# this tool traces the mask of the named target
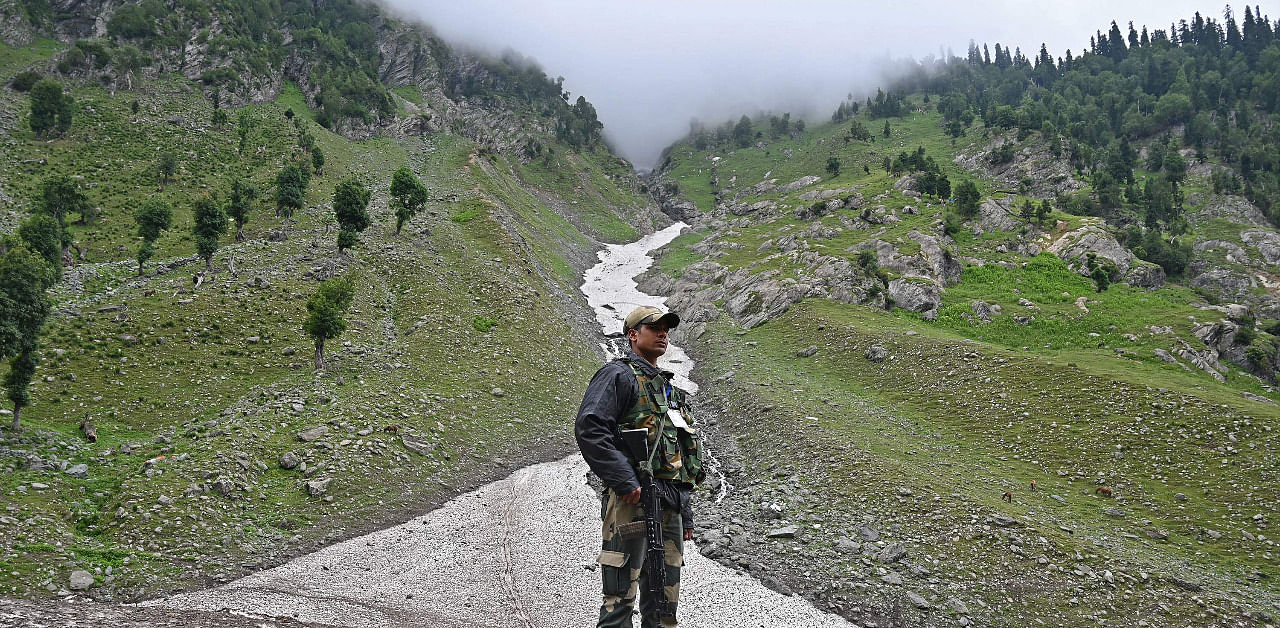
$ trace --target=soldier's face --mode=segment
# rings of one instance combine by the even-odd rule
[[[652,363],[656,363],[657,358],[665,353],[668,343],[668,327],[662,323],[657,324],[643,324],[629,331],[629,335],[634,352]]]

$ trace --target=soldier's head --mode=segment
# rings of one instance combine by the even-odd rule
[[[658,358],[666,352],[668,341],[668,332],[679,325],[679,317],[673,313],[665,313],[656,307],[642,306],[635,309],[625,318],[623,332],[627,337],[634,352],[655,365]]]

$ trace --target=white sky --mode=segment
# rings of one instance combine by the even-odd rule
[[[795,117],[827,118],[846,93],[865,94],[886,82],[879,69],[885,57],[924,57],[948,48],[962,57],[970,40],[1020,47],[1031,58],[1044,42],[1056,59],[1069,49],[1078,54],[1097,30],[1106,31],[1114,18],[1127,35],[1127,23],[1165,29],[1178,19],[1190,19],[1195,11],[1220,20],[1225,5],[1184,0],[1130,2],[1093,0],[1065,2],[899,0],[893,3],[852,0],[648,0],[382,0],[427,22],[449,41],[494,52],[509,48],[537,60],[550,77],[564,76],[566,90],[583,95],[595,105],[609,141],[639,168],[653,167],[661,150],[687,132],[692,117],[710,123],[761,111],[791,111]],[[1275,0],[1261,3],[1262,13],[1276,20]],[[1244,4],[1233,7],[1240,21]]]

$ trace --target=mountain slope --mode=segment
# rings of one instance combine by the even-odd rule
[[[419,27],[400,23],[363,4],[327,5],[374,13],[372,39],[333,40],[332,16],[297,23],[306,8],[286,2],[287,24],[263,40],[228,44],[257,19],[243,3],[194,3],[166,15],[149,34],[113,31],[113,20],[136,5],[62,2],[26,33],[59,36],[0,46],[0,82],[31,70],[63,82],[75,99],[73,124],[61,138],[37,138],[28,127],[29,94],[6,87],[0,93],[4,169],[0,176],[5,232],[32,213],[44,178],[70,175],[101,215],[86,225],[70,225],[74,257],[52,294],[56,312],[41,335],[41,362],[20,433],[4,432],[0,455],[5,596],[48,596],[68,587],[71,572],[84,569],[95,577],[89,594],[106,599],[143,597],[227,578],[369,528],[400,520],[524,463],[561,456],[573,447],[564,425],[564,404],[594,371],[599,331],[576,286],[601,243],[629,240],[667,221],[640,191],[628,164],[609,153],[585,123],[586,108],[563,102],[558,86],[525,62],[480,59],[457,53]],[[225,234],[210,274],[201,273],[191,231],[193,202],[207,194],[222,202],[239,176],[260,190],[240,243]],[[357,286],[347,332],[329,345],[326,370],[313,373],[302,321],[318,280],[345,275]],[[352,175],[372,189],[371,225],[353,250],[337,253],[331,203],[334,185]],[[137,276],[134,209],[149,196],[172,203],[175,224],[157,240],[156,255]],[[324,154],[323,168],[312,175],[303,207],[289,220],[273,216],[276,176],[285,164],[311,165],[313,145]],[[430,202],[397,236],[388,200],[391,174],[399,166],[409,167],[429,189]],[[128,46],[149,51],[150,65],[127,64]],[[361,99],[376,91],[390,103],[360,111]],[[97,442],[87,443],[77,428],[85,419],[97,427]],[[167,182],[157,172],[165,152],[177,163]],[[335,74],[352,57],[360,76]],[[83,18],[104,15],[107,31]],[[300,40],[331,48],[320,56]],[[358,82],[372,92],[342,92]]]
[[[831,121],[804,126],[783,116],[747,118],[695,133],[672,147],[649,185],[668,212],[689,221],[692,229],[667,247],[642,285],[667,295],[685,320],[675,335],[694,349],[706,407],[717,414],[717,442],[734,485],[701,539],[702,551],[786,588],[813,595],[850,619],[882,625],[946,625],[969,615],[997,625],[1135,623],[1140,616],[1155,625],[1238,625],[1273,622],[1280,602],[1270,518],[1277,508],[1274,328],[1276,266],[1267,255],[1278,232],[1249,199],[1213,183],[1214,173],[1234,169],[1210,142],[1204,161],[1155,123],[1146,134],[1108,138],[1094,156],[1072,163],[1072,155],[1094,150],[1087,138],[1021,124],[1046,91],[1024,77],[1031,67],[985,68],[980,58],[913,78],[862,103],[842,103]],[[1120,191],[1118,206],[1104,174],[1123,143],[1134,153],[1136,183],[1167,181],[1167,169],[1148,160],[1157,151],[1175,151],[1187,165],[1173,214],[1151,215],[1159,198]],[[1019,108],[1000,101],[1002,80],[1032,95]],[[967,125],[952,109],[954,92],[969,94]],[[1160,246],[1188,255],[1180,265],[1153,254]],[[967,210],[961,187],[971,180],[979,193]],[[1097,52],[1077,59],[1077,69],[1101,63]],[[1262,109],[1253,122],[1265,131],[1275,126]],[[1257,171],[1259,188],[1274,171]]]

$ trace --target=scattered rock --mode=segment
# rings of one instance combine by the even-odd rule
[[[230,496],[234,489],[234,483],[228,478],[221,476],[213,482],[212,486],[215,491],[224,496]]]
[[[877,556],[877,560],[884,563],[893,563],[903,558],[907,553],[906,548],[900,543],[892,543],[883,548]]]
[[[812,345],[796,353],[797,357],[807,358],[812,356],[816,354],[819,350],[816,345]]]
[[[927,609],[931,608],[931,604],[922,596],[911,590],[906,591],[906,596],[911,603],[920,609]]]
[[[297,467],[301,461],[294,452],[284,452],[279,458],[279,467],[286,470],[291,470]]]
[[[312,497],[320,497],[326,494],[332,481],[331,477],[326,479],[311,480],[307,481],[305,485],[306,492]]]
[[[72,572],[69,579],[69,589],[76,591],[88,590],[94,583],[94,577],[90,572],[83,570],[77,570]]]
[[[768,532],[766,536],[769,538],[784,538],[786,539],[795,538],[801,529],[799,525],[790,525],[774,529]]]
[[[325,425],[320,425],[298,433],[297,437],[300,441],[307,442],[312,442],[326,435],[330,430],[329,426]]]
[[[67,474],[77,478],[88,478],[88,464],[77,464],[66,469]]]
[[[867,360],[877,363],[883,362],[888,356],[888,351],[885,347],[878,345],[871,345],[864,354]]]

